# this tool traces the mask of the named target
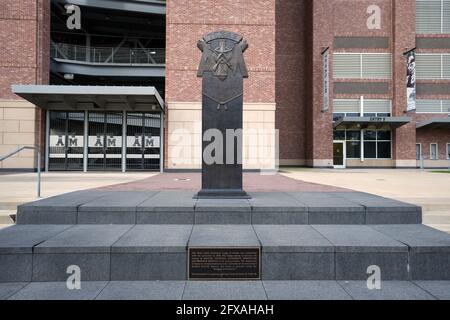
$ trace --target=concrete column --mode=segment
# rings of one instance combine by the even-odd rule
[[[124,109],[123,113],[123,117],[122,134],[122,172],[125,173],[126,171],[126,166],[127,138],[127,121],[126,112]]]
[[[91,38],[90,34],[86,34],[86,61],[89,62],[91,61],[90,56],[91,39]]]
[[[360,130],[360,161],[363,162],[364,162],[364,130]],[[364,96],[361,96],[360,99],[360,117],[364,117]]]
[[[49,170],[49,154],[50,134],[50,111],[46,110],[45,113],[46,113],[46,117],[45,136],[45,172],[48,172]]]
[[[88,115],[88,111],[85,111],[84,124],[84,141],[83,160],[83,172],[87,172],[88,168],[88,142],[89,144],[88,137],[89,139],[88,132],[88,126],[89,120]]]
[[[164,171],[164,112],[161,112],[160,125],[160,172],[163,173]]]

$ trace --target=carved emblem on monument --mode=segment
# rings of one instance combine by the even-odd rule
[[[244,78],[248,78],[248,73],[243,54],[249,46],[242,36],[229,32],[221,31],[209,34],[199,41],[197,45],[199,49],[203,52],[197,76],[202,78],[204,71],[210,71],[223,82],[232,71],[235,74],[239,72]]]

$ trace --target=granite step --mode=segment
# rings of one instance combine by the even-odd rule
[[[71,193],[42,200],[19,206],[17,218],[17,224],[184,224],[188,225],[195,224],[263,225],[310,224],[349,224],[362,225],[385,224],[420,224],[422,220],[422,211],[420,207],[402,202],[359,192],[330,192],[326,193],[310,192],[260,192],[250,193],[252,199],[195,199],[193,191],[165,191],[155,192],[133,191],[106,191],[90,190]]]
[[[65,281],[69,276],[67,268],[74,265],[80,268],[83,281],[138,281],[161,280],[186,280],[188,253],[189,248],[259,248],[261,253],[261,280],[368,280],[368,266],[379,266],[382,280],[450,280],[450,235],[422,225],[202,225],[16,225],[0,230],[0,282],[28,282]]]
[[[366,281],[350,281],[318,280],[316,281],[108,281],[87,281],[83,282],[80,290],[69,290],[65,282],[36,282],[0,283],[0,300],[158,300],[267,300],[408,300],[450,300],[450,281],[383,281],[379,290],[369,290]]]

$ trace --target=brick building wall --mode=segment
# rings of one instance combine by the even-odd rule
[[[273,129],[275,124],[275,0],[171,0],[167,2],[166,67],[166,102],[167,106],[166,123],[166,167],[171,169],[180,168],[200,168],[201,161],[201,79],[196,76],[201,53],[195,44],[206,34],[214,31],[225,30],[242,34],[250,45],[244,56],[249,72],[249,78],[244,80],[244,131],[248,129]],[[252,160],[264,160],[266,155],[253,155],[248,149],[250,137],[244,134],[244,167],[252,168]]]
[[[276,59],[275,63],[276,69],[276,127],[279,131],[280,145],[280,165],[306,165],[306,117],[308,113],[306,99],[308,85],[309,81],[308,74],[307,38],[308,34],[307,28],[309,23],[309,0],[276,0]]]
[[[406,87],[406,82],[407,66],[404,52],[416,47],[415,40],[415,34],[416,26],[411,17],[415,17],[416,9],[416,0],[392,0],[393,12],[393,59],[393,83],[394,87],[393,106],[393,116],[404,116],[407,104]],[[415,167],[415,157],[416,125],[414,120],[412,122],[393,131],[393,157],[396,167]]]
[[[43,112],[31,104],[14,95],[11,91],[11,84],[48,84],[49,72],[49,43],[50,21],[50,1],[42,0],[3,0],[0,5],[0,51],[0,155],[8,153],[23,145],[40,145],[43,152],[44,127]],[[14,157],[0,163],[0,168],[9,168],[30,169],[35,167],[35,152],[26,150]]]
[[[201,54],[195,44],[206,33],[223,29],[241,33],[251,45],[245,54],[250,79],[244,80],[244,129],[279,129],[280,165],[332,166],[333,153],[332,99],[358,99],[362,94],[367,99],[392,99],[393,116],[411,116],[411,123],[393,131],[392,161],[368,159],[363,164],[357,159],[349,161],[350,165],[409,167],[417,165],[415,158],[415,143],[423,143],[423,154],[429,154],[429,143],[438,142],[440,158],[444,159],[445,145],[450,142],[446,130],[416,129],[416,123],[432,118],[447,117],[449,114],[406,114],[406,62],[403,52],[416,46],[418,39],[450,39],[450,34],[416,34],[414,19],[417,0],[171,0],[167,0],[166,102],[167,110],[165,121],[165,168],[199,168],[201,163],[201,79],[195,76]],[[50,0],[3,0],[0,4],[0,112],[0,154],[4,154],[22,145],[38,144],[44,147],[44,112],[11,93],[11,84],[47,84],[49,80]],[[392,53],[393,79],[333,79],[333,52]],[[383,93],[351,93],[333,92],[334,85],[349,83],[385,83],[389,89]],[[321,112],[323,101],[323,71],[321,51],[330,46],[330,112]],[[387,38],[387,47],[364,48],[335,46],[336,38]],[[249,168],[261,167],[260,161],[267,158],[267,154],[253,154],[249,147],[257,136],[245,134],[244,147],[244,167]],[[0,164],[0,168],[33,168],[35,164],[34,152],[27,151]],[[375,5],[381,8],[381,29],[367,29],[367,7]],[[435,99],[450,100],[450,90],[437,94],[418,93],[418,99]],[[450,80],[418,80],[418,87],[426,85],[450,85]],[[418,46],[417,53],[450,53],[448,48],[423,48]],[[264,151],[270,148],[265,143],[255,142]]]
[[[312,38],[310,42],[311,48],[312,73],[311,92],[308,104],[312,107],[308,116],[308,125],[306,146],[307,152],[307,164],[311,166],[329,166],[332,158],[332,131],[330,113],[320,113],[323,102],[322,91],[323,93],[322,58],[319,51],[326,47],[330,47],[330,57],[334,52],[383,53],[392,53],[392,79],[334,79],[331,75],[330,92],[331,99],[357,99],[363,96],[367,99],[387,99],[392,100],[392,116],[413,116],[413,122],[393,131],[392,152],[393,162],[373,160],[362,162],[351,160],[348,164],[359,166],[376,166],[415,167],[416,122],[414,120],[415,114],[406,114],[406,61],[403,53],[415,47],[415,0],[362,0],[358,1],[346,0],[323,1],[316,0],[312,2],[311,14],[314,18],[312,22]],[[333,93],[334,83],[350,83],[385,83],[389,87],[389,91],[378,95],[371,92],[357,93]],[[360,48],[354,46],[334,48],[335,41],[339,38],[351,39],[355,37],[370,39],[375,37],[388,39],[388,47]],[[381,19],[380,28],[374,29],[368,28],[367,21],[369,17],[368,8],[374,5],[378,6],[381,10]],[[334,69],[332,60],[329,69]]]

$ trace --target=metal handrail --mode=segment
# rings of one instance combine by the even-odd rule
[[[0,156],[0,162],[5,160],[11,157],[24,150],[29,149],[37,151],[38,158],[37,159],[37,197],[41,199],[41,154],[39,146],[23,146],[12,152],[4,156]]]
[[[165,48],[137,48],[115,47],[90,47],[61,43],[52,43],[51,57],[62,60],[101,64],[127,64],[131,65],[136,64],[145,64],[149,65],[160,64],[165,64]]]

